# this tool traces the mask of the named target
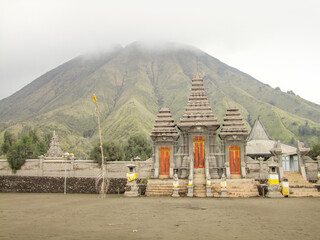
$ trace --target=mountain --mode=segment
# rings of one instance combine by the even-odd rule
[[[227,108],[231,106],[238,106],[249,130],[259,115],[271,137],[280,140],[285,143],[292,143],[299,138],[309,144],[320,139],[320,106],[296,96],[293,92],[285,93],[278,89],[274,89],[267,85],[240,71],[221,62],[217,59],[194,47],[173,43],[164,43],[152,44],[136,42],[125,47],[117,46],[102,53],[90,54],[77,57],[44,74],[11,96],[0,101],[0,133],[8,129],[14,132],[19,132],[31,127],[38,128],[40,133],[55,130],[60,137],[63,148],[74,152],[83,158],[97,141],[97,125],[92,97],[95,92],[98,99],[104,141],[111,140],[124,141],[132,134],[140,134],[148,135],[153,127],[155,118],[160,107],[169,107],[176,122],[183,115],[191,88],[191,79],[196,70],[196,57],[198,57],[200,73],[203,77],[207,95],[214,113],[221,124]]]

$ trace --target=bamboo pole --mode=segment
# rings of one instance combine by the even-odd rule
[[[100,193],[102,198],[105,198],[106,196],[106,180],[105,182],[106,175],[105,177],[106,172],[106,168],[104,159],[103,146],[101,132],[100,119],[98,107],[97,100],[95,96],[96,95],[94,95],[95,109],[98,123],[99,135],[100,142],[101,158],[101,165],[102,177],[102,181]]]

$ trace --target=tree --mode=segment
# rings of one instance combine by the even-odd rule
[[[128,140],[127,144],[124,147],[124,151],[126,160],[129,160],[138,156],[142,159],[140,160],[145,160],[151,157],[152,155],[152,146],[150,142],[143,136],[139,135],[141,136],[131,136]]]
[[[309,157],[313,159],[316,159],[317,156],[320,156],[320,142],[312,144],[312,146],[310,152],[308,154]]]
[[[35,150],[35,146],[33,142],[31,137],[25,134],[23,134],[19,140],[19,141],[14,144],[14,145],[10,147],[9,151],[7,153],[7,160],[12,171],[15,172],[23,165],[26,159],[33,157]]]
[[[104,157],[106,161],[122,161],[124,158],[124,154],[123,150],[120,145],[121,144],[112,141],[111,142],[105,143],[103,143],[103,147]],[[101,153],[100,146],[98,143],[91,152],[90,154],[90,158],[99,163],[100,165],[101,163]]]
[[[16,172],[24,163],[26,159],[31,158],[36,158],[41,155],[42,155],[47,151],[48,147],[45,141],[40,139],[35,129],[31,129],[29,132],[25,132],[20,134],[19,140],[10,146],[6,153],[7,154],[7,158],[9,165],[13,172]],[[14,136],[7,135],[4,139],[3,145],[8,145],[10,139],[15,139]]]
[[[2,154],[7,154],[10,148],[16,141],[15,137],[14,136],[11,132],[7,131],[5,131],[4,136],[4,140],[2,145],[1,146],[1,151],[4,153]]]

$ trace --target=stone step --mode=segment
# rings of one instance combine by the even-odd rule
[[[289,185],[289,187],[292,183],[292,185],[297,184],[312,184],[307,181],[303,179],[302,175],[298,172],[284,172],[284,177],[288,179]]]

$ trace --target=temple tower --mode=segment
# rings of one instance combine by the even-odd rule
[[[181,174],[182,178],[188,177],[193,172],[190,172],[190,161],[194,161],[193,168],[208,168],[211,166],[205,166],[207,161],[216,166],[216,162],[214,158],[216,143],[215,144],[217,130],[220,126],[218,123],[216,118],[213,113],[208,101],[203,84],[203,80],[197,72],[192,80],[192,86],[185,112],[177,126],[181,132],[182,144],[180,152],[182,157]]]
[[[225,116],[222,128],[219,134],[219,136],[222,141],[222,145],[224,149],[225,157],[225,165],[227,178],[237,178],[246,177],[245,164],[245,158],[246,140],[248,136],[248,132],[245,126],[242,118],[240,114],[239,109],[235,107],[230,107],[232,108],[227,109],[226,116]]]
[[[47,159],[52,158],[61,158],[63,154],[63,153],[60,147],[58,135],[55,134],[55,131],[53,131],[53,135],[51,139],[50,146],[45,156]]]
[[[179,136],[175,126],[174,120],[171,115],[169,108],[162,108],[159,112],[155,121],[154,127],[150,136],[153,142],[153,146],[154,174],[154,178],[172,178],[174,173],[172,169],[176,168],[175,155],[176,148],[177,142]]]

